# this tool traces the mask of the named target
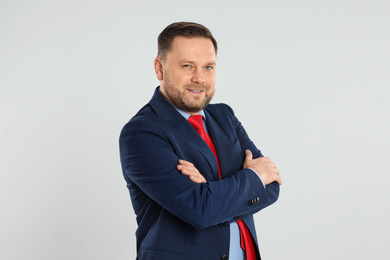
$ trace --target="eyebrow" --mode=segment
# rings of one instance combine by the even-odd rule
[[[195,64],[195,62],[190,60],[182,60],[178,62],[181,63],[186,63]],[[210,65],[216,65],[216,62],[214,61],[210,61],[212,62],[208,62],[205,64]]]

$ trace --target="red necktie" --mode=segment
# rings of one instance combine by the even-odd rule
[[[219,176],[220,180],[222,178],[221,175],[220,169],[219,162],[216,151],[215,147],[210,137],[207,133],[204,128],[203,121],[203,116],[201,115],[196,115],[194,116],[190,116],[188,120],[189,122],[195,129],[204,140],[209,147],[212,151],[217,161]]]
[[[244,222],[241,219],[236,221],[239,227],[240,231],[241,244],[241,248],[245,251],[247,260],[256,260],[256,254],[255,249],[252,238],[249,231]],[[221,175],[218,158],[215,147],[210,137],[207,133],[204,128],[203,121],[203,115],[195,115],[189,117],[188,121],[195,129],[204,140],[210,148],[214,154],[216,158],[218,166],[219,176],[220,180],[222,178]]]

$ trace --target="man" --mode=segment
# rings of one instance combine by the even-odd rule
[[[137,259],[195,259],[260,259],[254,223],[253,214],[275,202],[278,198],[281,179],[274,163],[268,158],[264,158],[261,153],[251,141],[230,107],[224,104],[209,104],[214,94],[215,86],[217,43],[208,29],[200,24],[181,22],[170,25],[161,32],[158,39],[158,55],[154,61],[154,68],[160,84],[149,103],[142,108],[123,128],[120,138],[120,150],[123,173],[130,193],[133,207],[137,216]]]

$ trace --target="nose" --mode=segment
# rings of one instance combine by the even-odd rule
[[[196,69],[192,78],[192,81],[193,83],[204,84],[206,81],[205,77],[201,69]]]

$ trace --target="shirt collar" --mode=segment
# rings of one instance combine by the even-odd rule
[[[177,111],[187,120],[188,120],[188,119],[191,115],[192,114],[183,111],[178,108],[172,104]],[[203,116],[204,121],[206,117],[204,111],[205,110],[201,110],[198,114]]]

